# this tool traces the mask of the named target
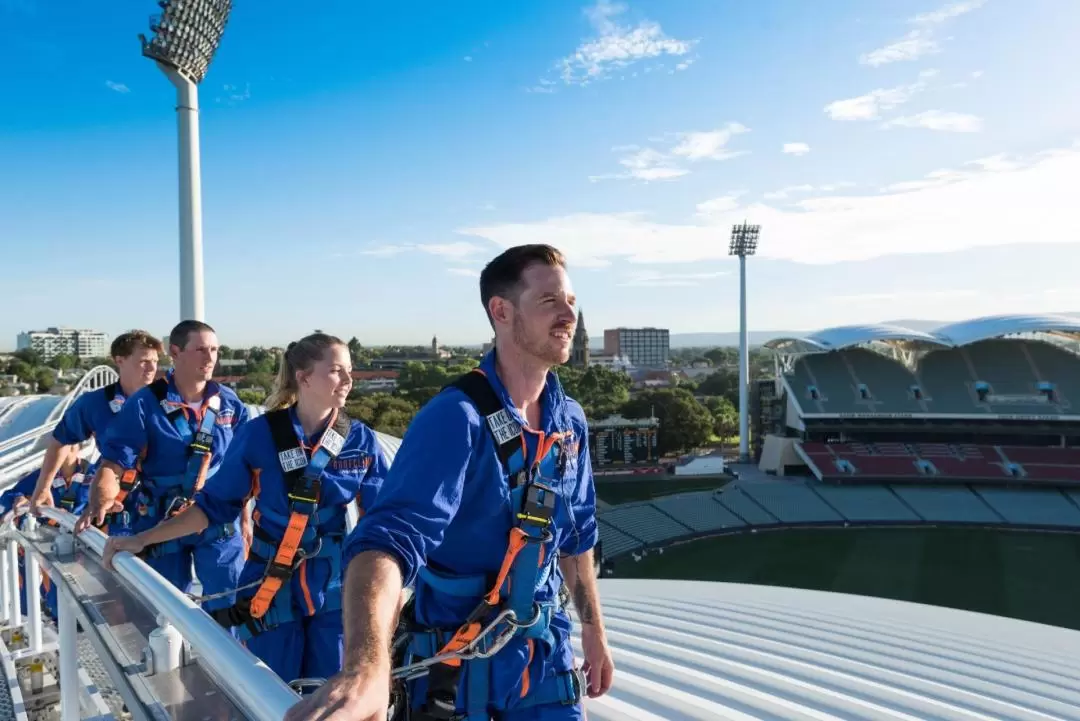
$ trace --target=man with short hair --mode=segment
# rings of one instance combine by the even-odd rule
[[[476,370],[455,381],[421,409],[407,431],[380,494],[347,541],[343,619],[346,631],[344,671],[289,711],[287,721],[372,721],[385,718],[391,691],[390,674],[395,663],[411,664],[468,646],[491,654],[490,658],[451,659],[430,665],[428,675],[407,685],[412,720],[583,720],[583,680],[574,666],[570,617],[559,601],[559,588],[565,582],[579,616],[588,696],[597,697],[611,688],[613,670],[593,572],[592,553],[598,534],[586,419],[580,405],[566,396],[552,368],[568,361],[576,322],[575,299],[561,253],[545,244],[510,248],[491,262],[480,276],[481,299],[496,336],[495,346]],[[413,596],[401,613],[401,626],[409,631],[401,654],[391,657],[392,637],[398,622],[398,598],[404,586],[415,586]]]
[[[144,330],[133,330],[117,336],[111,344],[110,355],[117,369],[119,380],[100,389],[85,393],[78,397],[65,412],[49,439],[39,476],[30,501],[30,511],[36,513],[38,506],[54,506],[54,482],[65,458],[78,451],[80,445],[92,437],[96,440],[99,451],[107,430],[128,398],[153,381],[157,371],[159,356],[163,351],[162,342]],[[85,489],[71,489],[68,477],[66,495],[71,495],[73,502],[68,508],[74,512],[82,508],[76,499]],[[92,477],[94,468],[86,468],[86,478]]]
[[[130,397],[114,423],[109,428],[101,448],[102,463],[91,486],[90,501],[76,525],[76,534],[93,523],[101,525],[109,512],[121,512],[128,497],[136,498],[132,532],[138,532],[182,511],[205,482],[219,468],[236,428],[248,419],[248,411],[234,391],[211,380],[220,348],[214,328],[202,322],[190,320],[179,323],[170,333],[169,352],[174,365],[168,374]],[[206,602],[208,611],[233,605],[233,594],[244,560],[244,546],[238,522],[208,527],[202,532],[147,548],[143,555],[147,563],[181,590],[189,593],[192,582],[192,561],[205,595],[226,594]]]

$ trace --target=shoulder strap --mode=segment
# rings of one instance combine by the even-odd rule
[[[499,458],[507,474],[512,475],[510,463],[512,457],[523,449],[522,428],[502,403],[483,372],[474,370],[461,376],[447,386],[457,388],[466,394],[486,421],[487,426],[495,441]]]
[[[168,391],[168,381],[164,378],[160,378],[150,383],[150,388],[156,399],[160,403],[166,399]]]
[[[105,386],[104,390],[105,398],[107,403],[111,403],[115,398],[119,390],[120,385],[118,381]]]
[[[301,481],[301,477],[308,464],[308,458],[296,435],[288,408],[277,409],[264,414],[270,427],[271,435],[286,482],[289,487]],[[339,411],[332,430],[340,436],[342,444],[347,439],[353,422],[344,411]],[[328,448],[332,457],[337,455],[342,448]]]

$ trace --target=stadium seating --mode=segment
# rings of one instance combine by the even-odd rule
[[[845,443],[829,444],[807,441],[802,443],[803,454],[813,465],[812,471],[822,480],[901,482],[905,480],[924,482],[930,480],[960,482],[982,481],[1041,484],[1080,483],[1080,448],[1048,448],[932,443]]]
[[[1080,399],[1080,357],[1046,343],[1016,340],[988,340],[960,348],[931,351],[921,358],[914,372],[902,364],[872,350],[852,348],[832,352],[811,354],[799,358],[786,378],[804,413],[858,414],[873,413],[930,413],[976,415],[1055,415],[1069,412],[1073,399]],[[978,388],[980,382],[986,384],[986,392],[981,400]],[[1046,383],[1053,390],[1052,397],[1041,386]],[[816,400],[810,389],[816,389]]]

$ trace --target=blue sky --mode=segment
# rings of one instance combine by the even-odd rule
[[[1080,212],[1074,189],[1080,178],[1080,54],[1072,31],[1080,22],[1080,4],[1047,0],[791,0],[471,1],[322,2],[302,11],[282,0],[237,1],[217,57],[200,89],[207,317],[228,344],[281,343],[317,327],[372,343],[480,342],[490,335],[478,301],[477,270],[501,248],[521,242],[549,241],[565,251],[591,336],[615,326],[660,325],[677,332],[732,330],[737,325],[737,271],[725,254],[730,225],[745,218],[763,225],[760,255],[751,261],[750,319],[753,329],[810,329],[836,324],[916,317],[952,320],[991,313],[1080,310],[1074,270],[1080,260]],[[164,334],[178,318],[175,118],[173,88],[138,48],[153,1],[0,0],[0,62],[10,71],[0,103],[0,263],[0,348],[11,347],[18,330],[60,324],[117,332],[133,326]]]

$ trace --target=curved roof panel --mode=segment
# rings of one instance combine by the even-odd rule
[[[1080,319],[1064,315],[1048,314],[1034,314],[1032,315],[1004,315],[990,316],[949,324],[935,329],[934,335],[958,346],[1004,336],[1029,333],[1067,336],[1072,339],[1080,339]]]
[[[770,586],[682,581],[602,579],[598,584],[615,665],[614,686],[605,696],[585,702],[590,721],[743,719],[840,721],[858,719],[988,719],[1015,721],[1039,718],[1080,719],[1080,635],[1078,631],[964,611],[878,598]],[[580,659],[580,639],[574,641]]]
[[[836,350],[872,342],[899,344],[930,345],[937,347],[947,347],[952,344],[943,341],[934,335],[897,325],[889,324],[866,324],[832,327],[801,337],[784,337],[771,340],[764,345],[773,350],[791,353],[809,353]]]

